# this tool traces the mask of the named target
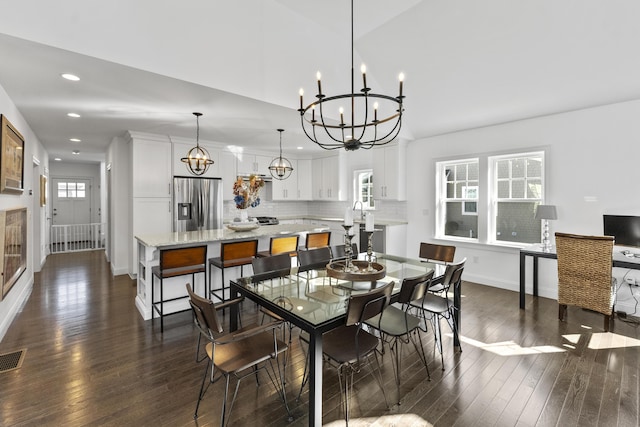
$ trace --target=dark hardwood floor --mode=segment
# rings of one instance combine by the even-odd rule
[[[592,426],[636,426],[639,422],[640,346],[638,324],[617,319],[612,335],[602,332],[603,316],[570,307],[567,323],[558,322],[556,301],[528,296],[526,310],[519,310],[517,293],[465,282],[463,288],[463,352],[452,354],[450,333],[445,339],[445,369],[441,370],[440,355],[434,350],[432,333],[425,334],[433,379],[427,382],[425,371],[410,345],[404,347],[401,390],[402,404],[387,410],[375,381],[368,375],[360,375],[355,383],[356,396],[352,403],[353,425],[400,426]],[[102,251],[50,255],[41,273],[36,275],[33,293],[0,344],[0,354],[27,348],[22,368],[0,374],[0,426],[73,426],[96,425],[131,426],[206,426],[219,424],[221,382],[212,386],[203,401],[197,422],[192,418],[204,365],[195,363],[194,352],[197,335],[189,312],[165,318],[165,333],[160,335],[158,322],[143,321],[134,305],[135,285],[127,276],[112,277]],[[259,388],[251,379],[241,384],[231,426],[306,426],[307,391],[295,402],[305,359],[295,339],[287,375],[289,400],[295,419],[291,424],[265,376]],[[326,367],[324,423],[341,426],[340,400],[336,372]],[[383,375],[391,402],[396,400],[389,354],[384,357]],[[244,302],[244,321],[257,317],[254,303]]]

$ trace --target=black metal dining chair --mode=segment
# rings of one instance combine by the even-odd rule
[[[371,318],[364,323],[380,332],[383,343],[388,344],[394,360],[393,366],[397,395],[397,403],[400,404],[400,396],[401,348],[402,344],[412,343],[426,370],[428,379],[431,380],[428,364],[420,331],[422,318],[410,313],[411,301],[421,301],[425,296],[434,274],[433,270],[426,274],[411,278],[405,278],[402,283],[398,299],[397,305],[389,305],[382,313]]]
[[[190,284],[186,285],[190,303],[194,316],[194,322],[202,337],[208,341],[205,347],[208,362],[203,377],[193,418],[198,418],[198,411],[200,403],[210,385],[223,378],[225,382],[225,390],[222,399],[222,407],[220,423],[221,427],[229,424],[232,409],[237,396],[240,381],[247,377],[254,376],[259,386],[258,373],[262,370],[266,372],[284,405],[287,412],[289,421],[293,419],[287,403],[284,385],[284,372],[277,360],[279,355],[289,349],[288,345],[277,338],[276,331],[281,322],[275,321],[261,325],[250,325],[233,332],[224,331],[222,325],[217,316],[217,311],[235,304],[242,302],[243,298],[238,298],[215,305],[211,300],[200,297],[192,291]],[[232,398],[229,403],[229,389],[231,376],[237,379],[235,390]]]

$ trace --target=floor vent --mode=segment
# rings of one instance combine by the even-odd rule
[[[24,357],[26,353],[26,349],[4,354],[0,354],[0,373],[8,372],[21,367]]]

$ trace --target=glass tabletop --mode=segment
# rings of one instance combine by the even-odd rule
[[[295,267],[289,271],[283,272],[281,277],[264,280],[264,275],[249,276],[238,279],[236,283],[246,292],[272,303],[283,310],[314,327],[338,318],[345,314],[348,299],[351,294],[365,292],[393,281],[395,283],[392,295],[396,295],[400,290],[402,279],[418,276],[434,270],[434,281],[444,274],[445,266],[406,258],[378,254],[376,262],[385,266],[386,274],[383,278],[376,281],[354,281],[340,280],[328,276],[325,269],[317,269],[301,272]]]

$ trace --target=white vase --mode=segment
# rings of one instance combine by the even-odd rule
[[[239,217],[241,222],[248,222],[248,210],[246,209],[239,209]]]

